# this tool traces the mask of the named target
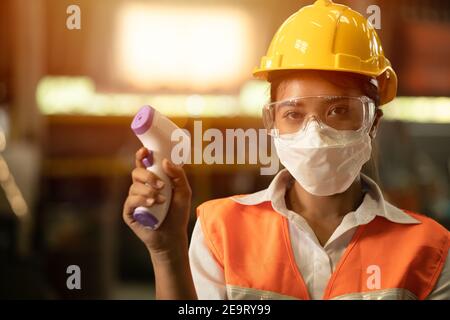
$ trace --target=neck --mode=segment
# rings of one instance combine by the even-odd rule
[[[363,200],[363,196],[361,179],[358,177],[347,190],[342,193],[326,196],[318,196],[308,193],[296,180],[293,185],[286,193],[286,204],[289,209],[301,215],[308,223],[315,233],[322,246],[328,239],[340,223],[345,215],[350,212],[356,210]]]

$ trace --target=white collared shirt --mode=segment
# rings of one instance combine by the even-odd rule
[[[287,218],[289,227],[291,244],[297,265],[308,289],[310,297],[314,299],[321,299],[330,278],[340,258],[345,250],[358,226],[369,223],[378,215],[396,223],[409,224],[415,224],[420,222],[384,200],[382,193],[377,184],[367,176],[360,174],[367,191],[361,204],[356,210],[346,214],[341,222],[324,246],[320,244],[314,232],[302,216],[288,209],[285,202],[285,192],[292,178],[288,171],[284,169],[275,176],[267,189],[242,197],[232,199],[237,202],[246,205],[254,205],[270,200],[275,211]],[[227,299],[227,295],[223,269],[215,260],[205,241],[201,225],[197,219],[192,236],[189,252],[190,265],[195,287],[199,299]],[[450,267],[449,258],[447,257],[446,263],[435,288],[427,299],[450,299]]]

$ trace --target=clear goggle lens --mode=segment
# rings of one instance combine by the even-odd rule
[[[305,97],[299,97],[266,104],[263,109],[263,119],[264,125],[271,135],[291,134],[304,131],[311,119],[315,119],[319,124],[323,124],[334,129],[345,131],[349,130],[354,131],[368,131],[373,123],[375,111],[375,103],[369,98],[364,96],[360,97],[332,96],[309,96]]]

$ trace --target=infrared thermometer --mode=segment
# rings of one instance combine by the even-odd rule
[[[142,161],[146,169],[156,174],[164,183],[164,187],[158,191],[167,199],[161,204],[154,203],[151,207],[140,207],[136,208],[133,214],[134,219],[143,225],[154,230],[160,227],[164,220],[168,212],[172,197],[172,184],[170,179],[165,173],[162,167],[162,160],[166,158],[177,164],[181,164],[172,160],[171,154],[174,143],[172,141],[172,135],[176,129],[176,136],[180,139],[182,139],[183,143],[188,143],[189,145],[185,150],[189,150],[190,138],[183,130],[179,128],[171,121],[151,106],[146,105],[142,107],[135,116],[132,122],[131,127],[135,134],[142,143],[150,152],[149,156]]]

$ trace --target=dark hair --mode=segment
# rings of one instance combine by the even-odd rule
[[[380,100],[379,94],[377,86],[373,82],[373,78],[363,75],[345,72],[339,72],[340,75],[344,74],[346,76],[340,78],[341,80],[346,78],[352,80],[352,83],[357,83],[364,94],[375,102],[376,112],[378,112]],[[372,139],[372,149],[371,158],[363,166],[361,172],[373,179],[380,186],[380,180],[378,166],[378,143]],[[270,102],[275,102],[278,89],[282,81],[287,78],[292,77],[300,71],[297,70],[284,70],[280,71],[274,72],[268,80],[270,84]],[[341,81],[338,83],[331,77],[327,77],[327,80],[333,82],[339,86],[346,87],[349,85],[345,81]],[[337,71],[318,71],[317,72],[329,74],[331,72],[336,73]]]

